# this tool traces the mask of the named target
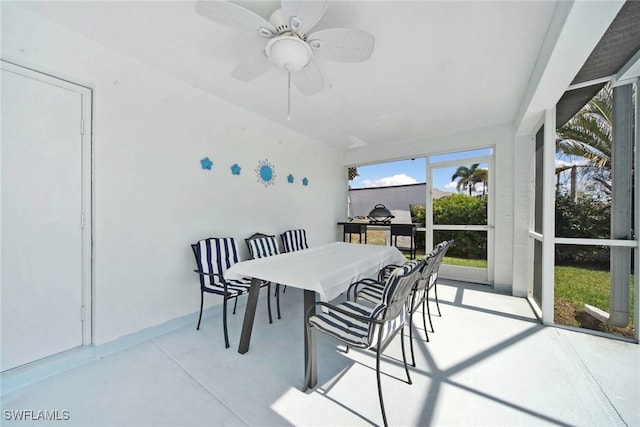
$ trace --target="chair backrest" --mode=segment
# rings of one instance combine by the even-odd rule
[[[279,250],[276,239],[274,235],[268,235],[260,233],[255,233],[245,240],[249,250],[252,259],[262,258],[279,254]]]
[[[432,252],[436,252],[434,263],[428,282],[428,286],[431,287],[436,281],[438,277],[439,268],[443,261],[445,255],[449,247],[453,244],[454,240],[452,239],[450,240],[441,242],[437,245]]]
[[[416,285],[416,291],[422,291],[429,285],[431,277],[438,261],[438,256],[442,248],[437,247],[428,254],[424,256],[423,261],[424,261],[424,265],[420,272],[420,276]]]
[[[309,247],[307,241],[306,235],[306,231],[303,229],[297,229],[293,230],[288,230],[280,235],[283,245],[284,252],[291,252],[310,248]]]
[[[383,292],[381,302],[377,307],[384,310],[384,314],[381,320],[389,320],[397,317],[404,308],[404,306],[407,301],[413,286],[420,277],[420,272],[425,264],[425,259],[408,262],[395,270],[388,279]]]
[[[234,238],[208,238],[200,240],[196,243],[191,245],[199,271],[206,273],[214,273],[223,276],[226,270],[239,261],[238,252]],[[207,284],[212,285],[223,282],[221,277],[213,276],[200,275],[201,288]]]
[[[377,340],[383,342],[389,337],[393,335],[405,322],[406,305],[414,285],[420,277],[420,273],[425,264],[425,260],[414,260],[395,270],[390,276],[385,284],[381,302],[375,307],[371,313],[372,318],[386,322],[381,327],[371,323],[368,337],[370,346],[378,345]]]

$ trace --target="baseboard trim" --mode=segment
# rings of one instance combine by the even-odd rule
[[[132,333],[105,343],[97,345],[91,344],[75,348],[14,368],[0,372],[0,396],[4,396],[28,385],[33,384],[94,360],[102,358],[189,325],[197,326],[199,312],[194,312]],[[203,311],[203,319],[221,314],[223,304],[218,304]],[[239,301],[238,307],[243,308],[246,303],[246,298]]]

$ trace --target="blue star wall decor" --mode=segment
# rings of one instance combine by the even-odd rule
[[[255,169],[258,178],[258,182],[263,183],[265,187],[267,187],[274,184],[275,182],[276,175],[275,171],[275,167],[266,159],[264,161],[260,161],[257,168]]]
[[[302,182],[303,186],[307,186],[309,181],[308,180],[306,177],[304,178],[303,178]]]
[[[211,170],[212,168],[213,163],[212,162],[208,157],[206,157],[200,160],[200,161],[202,169]]]
[[[291,175],[288,175],[287,179],[288,183],[292,183],[294,182],[294,178],[293,175],[289,174]]]
[[[231,168],[230,168],[233,175],[240,175],[241,168],[237,163],[233,165],[232,164]]]

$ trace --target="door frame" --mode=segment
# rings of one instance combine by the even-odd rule
[[[15,62],[10,62],[4,59],[0,59],[0,66],[2,70],[59,87],[79,94],[81,98],[81,115],[78,125],[81,132],[81,148],[82,156],[81,163],[82,176],[81,181],[82,205],[78,220],[82,230],[82,239],[81,272],[82,281],[81,286],[82,303],[80,315],[82,320],[82,346],[93,344],[93,302],[93,274],[92,261],[93,257],[92,184],[92,158],[93,154],[92,145],[92,112],[93,90],[88,87],[48,73],[41,72],[35,69],[23,66]]]
[[[427,207],[425,217],[425,226],[427,231],[425,245],[430,248],[434,247],[433,231],[442,230],[487,231],[487,269],[472,267],[465,267],[442,264],[440,275],[445,278],[490,285],[494,284],[494,240],[495,220],[494,215],[495,173],[494,169],[495,147],[491,146],[492,154],[485,156],[476,156],[449,161],[431,162],[429,156],[426,157],[427,167]],[[488,185],[487,192],[489,199],[487,205],[487,225],[467,225],[463,224],[453,225],[433,225],[433,202],[432,193],[435,169],[460,166],[462,164],[486,163],[488,170]],[[477,149],[469,149],[474,151]]]

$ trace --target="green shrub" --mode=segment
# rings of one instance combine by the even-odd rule
[[[483,225],[487,225],[487,197],[482,197],[470,196],[461,193],[434,200],[433,206],[434,224],[443,225],[464,224]]]
[[[476,224],[487,224],[487,197],[475,197],[460,193],[434,200],[433,211],[434,224],[445,225]],[[470,231],[453,231],[435,230],[434,235],[434,243],[446,240],[454,239],[456,243],[448,251],[449,256],[470,259],[482,259],[486,260],[487,246],[486,232]],[[411,205],[412,222],[425,224],[425,205]],[[418,248],[424,248],[424,238],[421,232],[416,242]]]
[[[611,211],[609,203],[581,193],[574,199],[570,194],[560,194],[556,195],[555,216],[556,237],[578,238],[608,239],[610,235],[610,217]],[[608,268],[609,262],[609,249],[605,247],[572,245],[556,245],[555,252],[556,264],[563,265],[589,266],[593,267]]]

